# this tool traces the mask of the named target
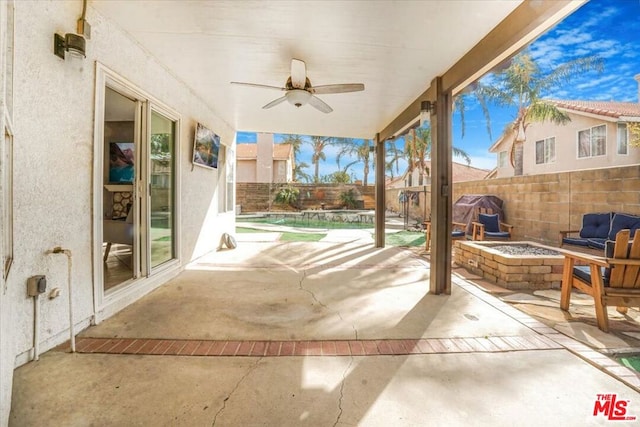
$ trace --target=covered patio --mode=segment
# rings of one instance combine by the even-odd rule
[[[178,277],[106,321],[79,334],[76,354],[68,354],[68,343],[43,355],[40,361],[16,370],[10,425],[222,425],[336,426],[441,425],[553,425],[581,426],[599,424],[603,419],[592,415],[598,393],[615,393],[622,399],[629,399],[628,415],[640,414],[640,401],[634,398],[640,389],[640,377],[614,361],[517,310],[455,274],[451,295],[433,295],[428,289],[429,268],[424,259],[403,248],[374,248],[356,238],[350,242],[330,241],[312,243],[240,242],[238,249],[214,252],[189,265]]]
[[[365,2],[89,1],[88,16],[98,36],[87,40],[88,57],[63,60],[49,52],[51,33],[62,30],[80,2],[47,2],[45,9],[28,2],[16,2],[16,69],[24,72],[16,85],[19,160],[21,198],[15,202],[17,260],[0,298],[1,424],[19,425],[425,425],[554,425],[585,425],[602,423],[592,414],[598,394],[615,394],[628,401],[628,415],[640,415],[638,374],[498,300],[451,271],[451,114],[453,97],[581,5],[583,1],[530,1]],[[190,171],[195,124],[207,120],[223,130],[223,142],[232,154],[237,131],[271,132],[374,139],[376,148],[376,192],[375,241],[345,238],[314,243],[243,242],[236,250],[213,251],[221,234],[233,228],[233,211],[220,206],[234,200],[218,170],[205,175]],[[102,228],[100,202],[100,132],[94,132],[96,86],[106,71],[122,74],[115,83],[139,85],[135,116],[141,130],[147,124],[140,108],[157,100],[175,110],[176,149],[175,240],[169,268],[148,269],[112,294],[100,288]],[[426,119],[432,128],[431,174],[432,258],[428,261],[404,249],[384,247],[384,182],[385,142],[404,134]],[[47,130],[58,139],[38,142],[56,150],[56,160],[70,158],[71,146],[83,146],[82,179],[75,179],[73,167],[56,179],[30,167],[24,150],[37,117],[26,114],[42,103],[32,100],[37,81],[54,90],[44,104],[54,108],[64,88],[66,105],[75,107]],[[279,94],[230,85],[233,80],[273,86],[286,85],[292,59],[304,60],[313,84],[363,83],[364,92],[325,96],[334,113],[285,104],[266,110],[262,108]],[[52,281],[69,277],[69,312],[75,299],[76,317],[68,316],[61,299],[45,299],[43,353],[38,362],[28,362],[37,352],[39,319],[23,289],[28,276],[46,271]],[[63,180],[84,185],[68,195],[83,226],[75,229],[48,212],[67,212],[64,199],[39,201],[30,190],[54,194]],[[68,272],[42,255],[57,245],[72,247],[76,257]],[[19,56],[37,27],[37,57]],[[80,331],[75,355],[64,341],[75,326]],[[82,90],[68,90],[78,81]]]

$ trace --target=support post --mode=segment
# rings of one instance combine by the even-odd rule
[[[437,77],[431,84],[436,96],[435,107],[431,109],[430,123],[431,127],[431,243],[430,292],[434,294],[451,294],[451,228],[452,214],[451,210],[452,202],[452,135],[451,130],[452,98],[450,89],[444,90],[441,77]]]
[[[384,248],[385,244],[385,212],[386,208],[385,195],[385,141],[380,139],[380,135],[378,132],[375,139],[375,178],[375,248]]]

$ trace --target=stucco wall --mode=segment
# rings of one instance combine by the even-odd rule
[[[615,166],[626,166],[640,163],[640,148],[628,147],[628,154],[624,155],[617,154],[617,121],[605,121],[599,118],[590,117],[569,113],[572,122],[564,126],[559,126],[548,123],[532,123],[527,130],[527,139],[524,145],[523,154],[523,175],[531,175],[589,169],[595,169]],[[600,125],[607,125],[606,155],[582,158],[578,158],[578,131]],[[541,164],[536,164],[535,141],[555,137],[556,161],[551,163]],[[498,169],[498,177],[514,176],[513,168],[507,160],[507,166]],[[498,151],[509,151],[512,138],[508,138],[500,145]]]
[[[256,169],[256,160],[238,160],[236,164],[237,165],[236,176],[236,182],[240,183],[247,182],[257,182]]]
[[[54,33],[72,32],[81,10],[81,2],[36,1],[15,3],[16,23],[15,53],[14,110],[14,260],[5,295],[0,300],[2,332],[0,386],[2,413],[0,420],[5,424],[8,414],[7,396],[10,392],[13,361],[23,362],[33,344],[33,301],[26,296],[26,279],[34,274],[46,274],[50,284],[63,289],[63,296],[52,300],[42,297],[41,318],[42,326],[41,351],[67,340],[68,318],[66,289],[67,269],[65,257],[47,255],[46,251],[58,246],[70,249],[73,255],[74,316],[79,328],[88,325],[93,313],[92,238],[94,111],[96,60],[105,65],[181,115],[179,142],[179,159],[181,174],[177,177],[181,185],[181,258],[184,263],[214,249],[222,232],[233,230],[234,212],[219,213],[217,201],[220,171],[203,168],[192,168],[190,163],[195,124],[200,121],[220,135],[223,145],[235,145],[235,130],[215,117],[214,106],[207,105],[119,29],[89,7],[86,17],[92,26],[92,37],[87,43],[87,58],[59,59],[52,51]],[[11,316],[7,321],[6,306],[12,306]]]
[[[12,305],[6,292],[6,285],[3,274],[0,274],[0,409],[0,427],[8,424],[9,411],[11,399],[12,376],[14,363],[14,337],[11,331],[12,327],[11,322]],[[7,2],[0,2],[0,71],[0,127],[3,132],[3,141],[0,145],[0,212],[4,211],[6,203],[3,190],[8,183],[4,181],[4,171],[7,166],[5,162],[5,151],[8,147],[5,143],[5,116],[7,105],[6,81],[11,81],[5,72],[7,63],[7,22],[9,9]],[[0,214],[0,236],[6,236],[8,225],[4,221],[4,216]],[[4,246],[0,243],[0,260],[4,260]],[[2,273],[4,273],[4,268],[1,268]]]

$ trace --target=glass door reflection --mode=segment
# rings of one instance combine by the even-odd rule
[[[175,122],[152,110],[151,114],[149,170],[150,174],[149,185],[149,233],[150,265],[152,269],[176,257],[175,240]]]

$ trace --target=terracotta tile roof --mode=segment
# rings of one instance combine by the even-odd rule
[[[561,100],[549,100],[558,107],[564,109],[588,113],[615,118],[628,117],[640,117],[640,103],[611,102],[603,101]]]
[[[483,180],[490,174],[491,170],[477,168],[466,164],[456,162],[452,162],[452,182],[463,182],[468,181]],[[408,172],[407,171],[402,175],[391,180],[390,177],[386,177],[385,186],[392,186],[399,182],[403,182],[406,177]],[[426,165],[430,170],[431,166],[430,161],[426,161]]]
[[[257,144],[236,144],[236,157],[239,159],[255,159],[257,156]]]
[[[490,170],[482,169],[467,165],[462,163],[452,162],[452,182],[459,182],[480,180],[484,179],[490,172]]]
[[[236,157],[239,159],[257,159],[257,144],[245,143],[241,144],[236,144]],[[288,159],[292,154],[293,148],[291,144],[274,144],[273,159],[280,160]]]
[[[287,143],[287,144],[282,143],[280,144],[274,144],[273,158],[275,159],[284,160],[289,158],[293,156],[293,146]]]

